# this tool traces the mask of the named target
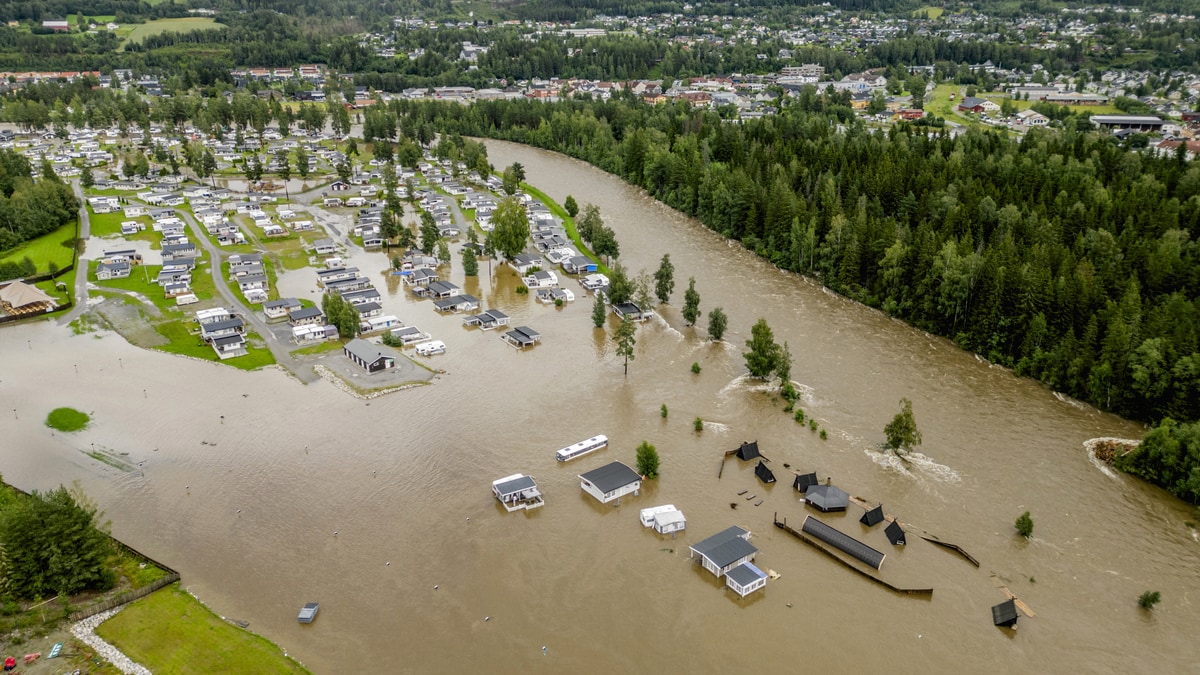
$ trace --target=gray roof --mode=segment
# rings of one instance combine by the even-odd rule
[[[860,522],[869,527],[875,525],[884,520],[884,513],[881,505],[879,505],[874,508],[867,511],[864,514],[860,519]]]
[[[380,346],[366,340],[356,338],[345,345],[344,349],[357,358],[367,363],[372,363],[381,358],[393,358],[382,351]]]
[[[379,303],[373,302],[368,302],[353,306],[354,308],[360,315],[382,309],[382,307]]]
[[[460,290],[460,287],[448,281],[441,280],[435,281],[429,284],[429,290],[435,294],[446,293],[456,290]]]
[[[807,516],[802,526],[802,531],[815,537],[878,570],[885,558],[885,554],[815,518]]]
[[[495,486],[498,493],[503,496],[517,493],[530,488],[536,487],[536,483],[531,476],[522,476]]]
[[[813,485],[808,488],[805,494],[806,501],[822,511],[843,510],[849,505],[849,494],[833,485]]]
[[[746,586],[760,579],[766,578],[767,575],[751,563],[747,562],[734,568],[727,572],[727,576],[740,586]]]
[[[234,317],[226,320],[210,322],[202,325],[202,333],[212,333],[228,329],[240,328],[244,326],[244,321],[239,317]]]
[[[607,493],[641,480],[640,474],[617,460],[609,464],[580,475],[580,479],[588,481],[603,493]]]
[[[737,526],[732,526],[690,547],[692,550],[701,555],[705,555],[714,548],[734,538],[741,538],[749,534],[749,531]]]
[[[994,606],[991,609],[993,617],[994,625],[1012,627],[1017,623],[1018,617],[1014,599],[1009,600]]]
[[[294,298],[281,298],[281,299],[264,302],[262,306],[265,309],[294,307],[300,307],[300,304],[298,300]]]
[[[718,568],[723,568],[739,560],[757,552],[757,548],[742,537],[748,532],[738,526],[733,526],[706,539],[691,547],[691,549],[711,562]]]
[[[906,545],[905,531],[897,521],[894,520],[889,523],[885,529],[885,534],[889,540],[894,545]]]
[[[303,307],[289,312],[289,319],[294,320],[298,320],[308,318],[318,317],[323,315],[322,311],[316,307]]]

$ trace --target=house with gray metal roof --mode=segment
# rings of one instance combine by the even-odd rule
[[[493,481],[493,493],[508,512],[524,509],[528,510],[544,506],[544,499],[532,477],[522,474],[515,474]]]
[[[578,476],[581,481],[581,488],[602,503],[608,503],[612,501],[619,501],[620,497],[630,493],[637,494],[641,485],[641,476],[631,468],[618,461],[614,462]]]
[[[751,562],[745,562],[733,568],[725,575],[726,585],[743,598],[750,593],[765,587],[768,576]]]
[[[698,558],[702,566],[719,578],[734,568],[753,559],[758,549],[748,542],[751,532],[737,526],[732,526],[690,547],[690,558]]]
[[[383,350],[387,348],[362,339],[357,338],[344,345],[344,354],[354,363],[365,369],[368,373],[372,373],[391,368],[395,366],[395,357]]]
[[[805,495],[806,502],[822,512],[845,511],[849,502],[849,494],[833,485],[812,485],[807,488]]]

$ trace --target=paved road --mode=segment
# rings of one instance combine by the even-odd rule
[[[289,345],[281,342],[262,317],[245,305],[227,284],[222,273],[223,256],[221,250],[213,244],[202,227],[189,212],[180,209],[176,211],[187,223],[196,241],[200,242],[208,252],[210,261],[210,272],[214,285],[228,307],[244,318],[263,339],[279,364],[287,369],[303,382],[308,383],[320,379],[311,366],[296,359],[290,354]],[[264,264],[271,264],[265,259]]]
[[[58,319],[57,324],[66,325],[73,321],[87,309],[88,291],[88,268],[87,261],[79,256],[76,261],[76,276],[75,287],[73,296],[75,305],[69,312]],[[87,241],[90,236],[90,218],[88,213],[86,197],[79,183],[75,182],[73,186],[75,194],[80,201],[79,218],[80,224],[78,241]]]

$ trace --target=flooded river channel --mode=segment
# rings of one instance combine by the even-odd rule
[[[112,332],[78,336],[48,323],[0,330],[0,471],[18,487],[44,489],[78,479],[107,513],[115,536],[179,569],[187,586],[221,615],[244,621],[318,672],[779,672],[818,668],[842,672],[1117,672],[1136,660],[1146,672],[1194,672],[1200,547],[1187,525],[1192,510],[1161,491],[1094,466],[1081,445],[1090,437],[1141,435],[1139,426],[1066,400],[956,348],[775,268],[600,171],[569,159],[517,145],[488,142],[493,165],[524,164],[529,181],[555,198],[595,203],[617,234],[626,266],[652,272],[669,251],[677,273],[674,302],[638,331],[636,353],[625,378],[608,334],[592,329],[589,296],[559,310],[515,292],[517,277],[503,266],[467,282],[456,264],[451,280],[544,335],[542,345],[523,353],[434,309],[383,278],[385,256],[359,252],[349,261],[375,278],[387,311],[447,342],[449,352],[428,362],[447,371],[431,385],[364,402],[325,382],[304,386],[277,369],[251,373],[134,348]],[[824,519],[887,553],[880,575],[898,586],[935,588],[931,599],[897,595],[870,583],[771,525],[775,512],[797,528],[805,515],[784,464],[818,475],[971,552],[981,568],[911,535],[907,547],[892,548],[879,530],[860,527],[858,507]],[[804,409],[829,432],[825,442],[784,412],[779,398],[743,375],[742,345],[760,316],[790,345]],[[742,602],[687,557],[688,545],[736,523],[752,531],[760,566],[782,575]],[[579,489],[577,474],[616,459],[634,464],[634,447],[644,439],[658,446],[662,475],[619,507],[601,506]],[[901,396],[910,398],[925,442],[910,464],[902,464],[877,450]],[[695,276],[704,312],[721,305],[730,318],[726,344],[709,344],[678,315],[688,277]],[[506,514],[491,496],[490,481],[519,471],[536,477],[548,503],[535,512]],[[639,526],[637,509],[672,502],[687,515],[687,530],[672,541]],[[989,607],[1004,600],[993,573],[1037,612],[1014,633],[993,627]],[[763,487],[748,464],[731,458],[718,480],[721,453],[756,438],[780,481]],[[65,404],[94,413],[94,426],[75,436],[54,435],[41,424],[49,410]],[[598,433],[610,436],[609,448],[566,465],[555,464],[554,450]],[[281,289],[316,299],[314,273],[307,269],[282,276]],[[134,471],[120,470],[88,457],[93,446],[127,454]],[[1032,541],[1017,538],[1012,521],[1027,509],[1036,523]],[[309,600],[322,603],[318,621],[301,627],[295,613]],[[1150,615],[1134,601],[1145,590],[1161,590],[1164,600]]]

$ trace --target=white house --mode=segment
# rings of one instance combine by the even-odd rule
[[[638,493],[641,485],[641,476],[631,468],[617,460],[609,464],[580,475],[581,488],[602,503],[617,501],[624,495]]]
[[[532,477],[521,474],[516,474],[493,481],[493,493],[508,512],[524,509],[526,510],[538,508],[544,505],[544,499]]]
[[[553,287],[558,285],[559,281],[557,275],[552,271],[540,270],[523,277],[522,282],[530,289],[548,288]]]
[[[719,578],[734,568],[744,563],[752,561],[758,550],[748,542],[751,532],[737,526],[732,526],[690,547],[689,558],[699,558],[701,565]]]
[[[640,519],[644,527],[651,527],[661,534],[671,534],[686,529],[686,519],[683,513],[672,504],[658,506],[640,510]]]
[[[768,576],[751,562],[746,562],[733,568],[726,573],[726,585],[743,598],[751,592],[765,587]]]

